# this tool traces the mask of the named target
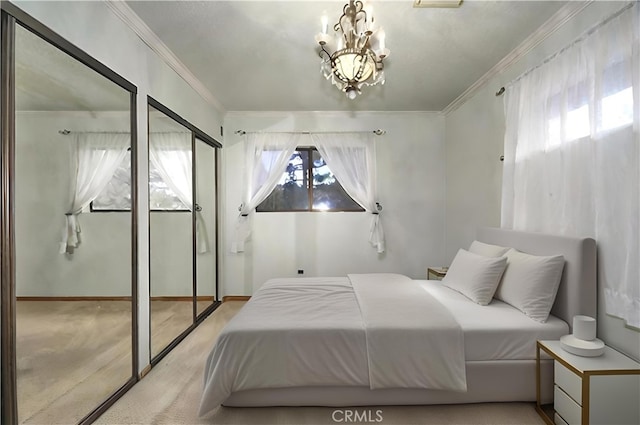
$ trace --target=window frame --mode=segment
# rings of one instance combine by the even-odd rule
[[[313,151],[320,153],[315,146],[306,146],[297,146],[294,152],[299,152],[303,151],[307,152],[308,157],[307,166],[305,172],[306,178],[308,183],[307,188],[307,195],[308,203],[306,209],[284,209],[260,211],[259,208],[271,195],[273,191],[261,203],[256,206],[255,211],[257,213],[274,213],[297,212],[366,212],[344,189],[344,188],[336,177],[336,181],[342,190],[349,199],[358,206],[358,209],[353,209],[333,208],[323,209],[313,208],[313,185]]]

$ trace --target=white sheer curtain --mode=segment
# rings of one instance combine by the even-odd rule
[[[373,133],[312,133],[311,137],[314,145],[348,195],[368,212],[373,214],[369,239],[370,243],[376,248],[378,253],[383,253],[385,249],[384,234],[377,205],[376,164],[374,137]]]
[[[604,288],[606,313],[625,319],[629,325],[640,327],[640,225],[640,147],[640,28],[640,6],[636,3],[627,6],[613,16],[602,22],[571,45],[521,77],[507,89],[505,100],[506,125],[502,209],[502,226],[507,228],[594,237],[599,247],[599,285]]]
[[[123,160],[130,145],[130,133],[77,133],[72,144],[71,158],[72,172],[72,181],[70,193],[71,204],[66,213],[65,223],[59,248],[60,254],[71,253],[79,245],[81,231],[78,216],[104,189]]]
[[[192,132],[167,132],[165,133],[150,133],[149,138],[149,152],[150,166],[154,168],[163,180],[189,210],[194,211],[193,205],[192,174]],[[200,211],[195,211],[196,217],[196,240],[199,254],[208,252],[208,237]]]
[[[246,133],[245,157],[244,188],[242,201],[235,231],[235,237],[230,250],[235,253],[243,252],[245,243],[251,233],[251,219],[255,209],[273,190],[277,185],[286,169],[289,160],[297,146],[301,135],[293,133]]]

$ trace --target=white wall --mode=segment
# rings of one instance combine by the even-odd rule
[[[127,26],[120,20],[104,2],[92,1],[81,2],[73,1],[52,2],[46,1],[13,1],[17,6],[108,67],[135,85],[138,90],[136,110],[137,114],[138,180],[139,209],[138,214],[138,298],[139,372],[149,364],[149,303],[149,249],[148,191],[147,120],[147,95],[151,96],[214,138],[219,139],[223,113],[209,104],[166,64]]]
[[[79,220],[82,230],[82,242],[73,255],[60,255],[58,249],[66,213],[70,203],[70,150],[74,135],[60,135],[57,130],[69,128],[75,131],[128,131],[129,116],[123,112],[105,113],[81,112],[17,112],[16,117],[16,279],[16,296],[131,296],[131,214],[126,212],[106,212],[81,214]]]
[[[224,277],[223,295],[249,295],[268,278],[282,276],[296,276],[297,269],[304,269],[306,276],[343,276],[347,273],[372,272],[397,272],[416,278],[425,278],[426,266],[443,264],[444,230],[444,117],[438,113],[318,112],[289,112],[251,113],[234,112],[225,117],[225,146],[223,150],[224,212]],[[379,199],[384,208],[381,218],[386,236],[386,252],[380,256],[368,241],[371,216],[366,213],[349,212],[331,213],[255,213],[253,233],[245,253],[231,254],[230,247],[241,197],[243,177],[243,138],[233,133],[237,130],[256,131],[371,131],[379,128],[387,131],[386,135],[375,137],[377,158]]]
[[[503,98],[494,96],[496,91],[530,68],[537,65],[548,56],[570,43],[585,31],[620,8],[624,2],[594,2],[526,55],[526,56],[494,78],[458,109],[446,115],[446,178],[447,182],[446,199],[447,220],[446,227],[446,262],[450,262],[458,248],[468,246],[475,236],[475,229],[480,226],[500,226],[500,211],[502,163],[497,158],[502,154],[504,130]],[[640,360],[640,332],[625,326],[622,320],[605,315],[603,290],[599,287],[598,322],[598,336],[610,345]]]
[[[65,214],[70,202],[70,147],[74,139],[73,135],[60,135],[57,130],[67,128],[76,131],[128,131],[129,115],[121,112],[68,112],[18,112],[16,122],[16,270],[18,296],[131,296],[131,215],[127,212],[86,212],[80,215],[82,243],[72,255],[59,255],[58,248]],[[151,212],[151,296],[190,296],[192,292],[192,231],[191,212]],[[215,269],[213,259],[215,230],[213,201],[210,196],[199,201],[203,206],[202,218],[208,231],[206,237],[212,250],[197,256],[199,295],[212,295]],[[207,194],[213,190],[213,149],[200,147],[197,170],[202,187],[200,191]]]

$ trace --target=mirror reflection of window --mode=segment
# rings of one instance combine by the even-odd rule
[[[131,166],[130,153],[128,152],[106,187],[91,204],[91,211],[95,212],[108,211],[129,211],[131,207],[130,187],[131,183]],[[149,189],[150,207],[151,211],[189,211],[189,209],[163,177],[156,167],[150,164],[149,169]],[[190,156],[190,150],[186,153]],[[170,152],[173,154],[179,153],[177,152]]]
[[[99,167],[103,175],[112,173],[98,157],[102,154],[95,144],[98,138],[120,138],[124,149],[130,146],[131,114],[130,109],[131,93],[19,25],[16,29],[15,52],[16,117],[15,128],[15,195],[17,401],[19,423],[77,423],[132,378],[132,254],[131,249],[132,213],[92,215],[85,212],[100,186],[86,171]],[[120,195],[128,200],[130,210],[131,188],[126,186]],[[130,180],[130,168],[122,178]]]

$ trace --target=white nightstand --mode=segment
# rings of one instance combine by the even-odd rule
[[[441,280],[445,277],[448,270],[448,267],[428,267],[427,270],[427,280]]]
[[[562,349],[559,341],[538,341],[536,350],[537,374],[536,379],[537,391],[537,402],[536,409],[547,424],[569,425],[578,424],[640,424],[640,364],[632,359],[607,346],[603,355],[596,357],[583,357],[571,354]],[[541,404],[540,349],[554,359],[554,406],[545,406]]]

